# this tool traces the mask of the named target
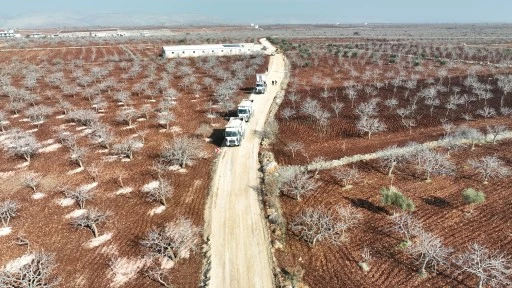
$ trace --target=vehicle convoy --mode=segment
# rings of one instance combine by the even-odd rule
[[[256,80],[255,93],[257,94],[261,94],[265,93],[267,85],[266,83],[266,79],[265,74],[256,74]]]
[[[242,140],[245,134],[246,126],[244,119],[239,117],[231,117],[225,128],[226,147],[227,146],[240,146]]]
[[[250,99],[244,99],[238,106],[237,113],[239,118],[242,118],[246,121],[244,122],[248,122],[253,115],[254,112],[253,103],[254,100]]]

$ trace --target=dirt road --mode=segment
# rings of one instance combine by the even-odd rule
[[[258,150],[261,139],[257,131],[261,131],[274,97],[278,91],[284,74],[284,57],[280,54],[271,57],[267,78],[268,88],[265,94],[250,96],[254,99],[255,113],[248,125],[248,129],[240,147],[226,147],[222,148],[217,170],[213,178],[212,191],[207,204],[205,233],[209,236],[210,252],[209,250],[210,261],[209,276],[205,276],[205,286],[215,288],[249,288],[256,287],[260,288],[274,287],[271,262],[271,256],[268,232],[258,199],[257,190],[259,185],[258,170]],[[267,40],[262,40],[263,44],[273,50],[274,49]],[[271,80],[277,80],[279,85],[271,85]]]

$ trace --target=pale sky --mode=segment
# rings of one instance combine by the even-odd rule
[[[184,21],[189,20],[193,25],[194,19],[207,20],[217,23],[235,23],[239,24],[256,23],[266,24],[273,23],[361,23],[365,22],[378,23],[512,23],[512,0],[356,0],[198,0],[42,0],[14,0],[3,3],[0,17],[8,19],[39,15],[54,15],[55,19],[69,15],[89,16],[98,14],[137,15],[176,17]]]

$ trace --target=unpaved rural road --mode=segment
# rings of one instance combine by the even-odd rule
[[[267,77],[268,88],[265,94],[251,96],[254,100],[255,114],[248,124],[246,135],[240,147],[226,147],[222,148],[216,172],[213,178],[212,188],[206,210],[206,235],[209,235],[211,267],[209,281],[205,281],[207,287],[218,288],[259,288],[274,287],[269,237],[264,217],[260,208],[257,192],[260,182],[258,175],[258,151],[261,138],[256,131],[262,131],[266,118],[274,97],[277,93],[284,75],[284,58],[281,53],[270,57],[269,70]],[[275,49],[264,38],[261,42],[272,50]],[[271,80],[277,80],[279,85],[271,86]]]

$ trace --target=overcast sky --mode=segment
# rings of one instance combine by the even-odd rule
[[[193,0],[36,0],[16,0],[3,2],[1,14],[5,19],[20,18],[29,16],[54,14],[55,18],[62,17],[68,13],[72,15],[120,14],[128,16],[133,15],[163,16],[171,18],[176,17],[187,20],[193,23],[195,19],[202,20],[206,19],[216,23],[235,23],[244,24],[253,22],[262,24],[273,23],[360,23],[364,22],[395,23],[472,23],[487,22],[491,23],[502,22],[512,23],[512,0]]]

